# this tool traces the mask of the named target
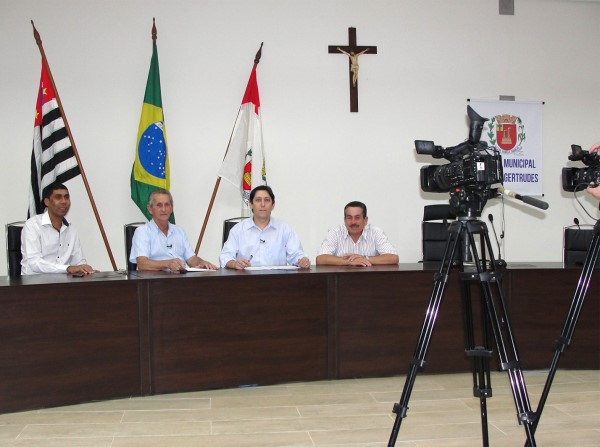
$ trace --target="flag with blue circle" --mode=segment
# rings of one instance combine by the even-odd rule
[[[152,217],[146,208],[149,195],[153,190],[160,189],[170,190],[170,179],[168,149],[162,104],[159,68],[156,39],[156,28],[153,24],[153,51],[144,99],[138,131],[136,153],[131,175],[131,198],[149,221]],[[174,224],[174,215],[169,219]]]

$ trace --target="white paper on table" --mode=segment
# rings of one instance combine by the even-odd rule
[[[297,266],[293,266],[289,265],[291,266],[255,266],[257,267],[250,266],[245,268],[245,270],[253,271],[270,270],[297,270],[300,268]]]

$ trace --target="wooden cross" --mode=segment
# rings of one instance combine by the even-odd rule
[[[348,35],[349,45],[345,46],[339,45],[332,45],[328,46],[328,53],[343,54],[348,57],[349,65],[350,106],[350,112],[358,112],[358,72],[359,68],[358,61],[358,57],[364,54],[377,54],[377,46],[357,46],[356,41],[356,28],[352,27],[348,27]]]

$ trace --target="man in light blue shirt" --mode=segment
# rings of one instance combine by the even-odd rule
[[[138,270],[163,270],[180,271],[186,268],[187,266],[215,270],[216,266],[198,257],[192,249],[182,228],[170,223],[169,219],[173,211],[173,202],[172,195],[167,190],[159,189],[150,193],[147,208],[153,219],[146,224],[136,229],[132,242],[132,247],[129,258],[130,262],[137,263]]]
[[[250,196],[250,205],[253,214],[252,218],[245,219],[232,228],[221,252],[220,261],[221,266],[227,268],[241,270],[251,266],[272,266],[295,265],[301,268],[310,268],[310,261],[303,251],[298,235],[288,224],[270,216],[275,204],[275,197],[271,187],[261,185],[252,190]]]

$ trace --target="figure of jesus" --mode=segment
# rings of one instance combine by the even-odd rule
[[[339,47],[337,47],[337,50],[346,55],[350,58],[351,66],[352,78],[353,86],[356,87],[358,76],[359,66],[358,61],[358,57],[363,54],[369,50],[368,48],[356,54],[352,51],[348,53]]]

